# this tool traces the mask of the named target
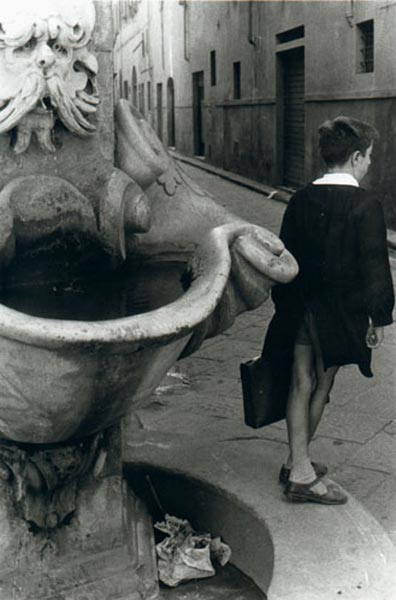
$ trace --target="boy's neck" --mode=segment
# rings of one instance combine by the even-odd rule
[[[345,166],[339,166],[331,168],[328,168],[326,172],[329,173],[340,173],[352,175],[354,178],[355,176],[353,167],[343,165]]]

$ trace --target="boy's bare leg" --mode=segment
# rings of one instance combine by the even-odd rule
[[[293,465],[291,471],[289,480],[298,483],[310,483],[316,479],[316,474],[311,464],[308,452],[310,405],[313,384],[312,373],[312,368],[314,357],[312,346],[308,345],[296,344],[294,350],[294,359],[292,371],[292,378],[286,414],[290,451],[290,458]],[[320,482],[313,487],[314,491],[320,494],[325,494],[328,488]]]
[[[308,445],[313,437],[323,414],[325,406],[327,402],[328,396],[333,386],[336,374],[338,371],[339,367],[334,367],[330,368],[325,371],[323,365],[320,350],[313,359],[315,362],[315,374],[314,378],[315,382],[314,386],[315,388],[311,398],[309,406],[308,429]],[[290,470],[293,464],[291,453],[289,453],[288,459],[285,464]]]
[[[311,441],[314,435],[323,414],[326,403],[330,392],[333,386],[336,375],[339,367],[330,367],[325,371],[323,367],[323,362],[320,355],[316,357],[316,372],[317,384],[314,392],[312,396],[309,408],[309,441]]]

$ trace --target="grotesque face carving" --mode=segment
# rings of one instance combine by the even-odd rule
[[[34,110],[36,116],[34,122],[40,113],[53,110],[66,127],[79,136],[85,136],[94,131],[95,127],[86,117],[95,112],[99,101],[95,85],[95,77],[97,73],[97,60],[86,47],[91,36],[95,20],[95,14],[92,0],[7,0],[0,8],[0,133],[4,133],[17,125],[25,115]],[[25,122],[23,128],[26,132],[27,127]]]

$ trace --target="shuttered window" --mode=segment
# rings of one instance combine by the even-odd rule
[[[302,47],[301,48],[284,53],[283,85],[284,97],[283,150],[284,161],[283,168],[283,174],[284,184],[291,187],[298,187],[304,184],[305,132],[305,110],[304,87],[304,51]]]

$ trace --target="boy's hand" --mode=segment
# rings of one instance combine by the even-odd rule
[[[371,349],[375,349],[379,347],[383,340],[384,336],[383,327],[375,327],[370,323],[367,330],[366,337],[366,343],[367,347]]]

